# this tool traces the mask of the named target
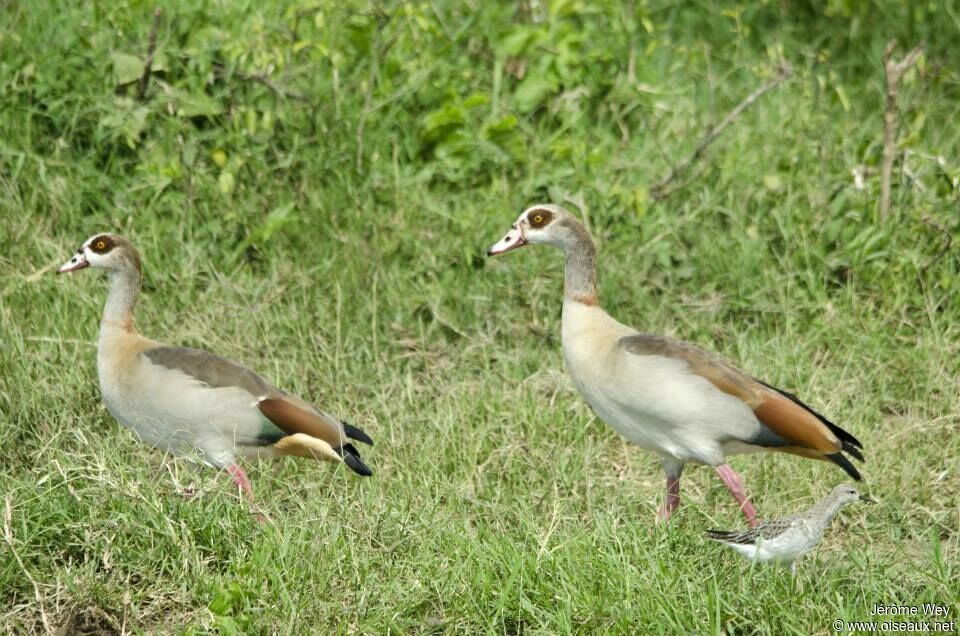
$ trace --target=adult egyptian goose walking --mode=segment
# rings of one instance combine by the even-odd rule
[[[488,255],[502,254],[525,245],[542,243],[562,249],[566,257],[561,339],[565,363],[580,393],[600,418],[633,443],[660,455],[666,475],[666,500],[658,512],[658,519],[667,520],[679,504],[679,481],[684,464],[692,462],[712,466],[736,500],[749,523],[756,523],[756,512],[747,497],[742,478],[725,462],[728,455],[771,450],[834,462],[856,480],[861,476],[842,451],[862,461],[860,441],[802,403],[794,396],[755,379],[694,346],[662,336],[641,333],[616,321],[599,306],[596,288],[596,250],[590,234],[576,218],[560,206],[545,203],[525,209],[505,237],[488,250]]]
[[[875,499],[860,493],[853,485],[843,484],[834,488],[826,498],[802,513],[774,520],[764,521],[747,531],[732,531],[710,530],[705,533],[706,537],[730,547],[750,560],[762,562],[776,562],[790,567],[792,573],[796,574],[795,561],[814,548],[820,540],[835,516],[845,505],[857,501],[875,503]]]
[[[141,336],[134,325],[134,308],[141,289],[141,259],[135,247],[125,238],[112,234],[99,234],[89,238],[57,272],[66,273],[89,267],[106,270],[111,282],[100,327],[97,366],[102,396],[107,409],[122,425],[132,428],[143,441],[181,456],[195,457],[210,465],[225,469],[250,500],[253,496],[249,480],[237,461],[238,457],[279,456],[291,455],[344,463],[356,473],[367,477],[372,474],[350,440],[372,444],[372,440],[361,430],[322,411],[301,399],[283,392],[246,367],[201,350],[165,345]]]

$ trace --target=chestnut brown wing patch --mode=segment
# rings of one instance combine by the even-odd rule
[[[627,351],[640,355],[657,355],[686,361],[693,373],[706,379],[720,390],[741,400],[752,408],[757,418],[775,433],[795,446],[811,449],[824,454],[839,452],[842,447],[841,442],[831,429],[813,412],[797,400],[793,400],[782,393],[765,385],[698,347],[661,336],[646,334],[639,334],[621,339],[621,343]]]
[[[803,402],[796,396],[788,392],[761,381],[756,381],[768,389],[781,395],[793,402],[814,416],[832,432],[840,441],[842,446],[842,450],[849,453],[858,460],[865,461],[861,451],[863,445],[857,438],[822,415]]]
[[[827,454],[838,452],[843,448],[838,437],[812,413],[778,393],[767,390],[763,402],[753,410],[758,419],[782,437],[795,442],[802,446]]]
[[[301,407],[282,397],[271,397],[259,401],[257,405],[262,414],[280,429],[289,435],[301,433],[323,440],[335,448],[339,447],[346,441],[341,433],[340,426],[319,414]]]
[[[859,472],[841,452],[846,452],[863,462],[862,445],[854,436],[831,422],[799,400],[796,396],[755,379],[697,347],[661,336],[646,334],[638,334],[621,339],[621,344],[626,351],[639,355],[662,356],[686,361],[692,372],[708,380],[720,390],[741,400],[753,410],[755,415],[774,435],[768,434],[757,439],[743,441],[773,448],[779,451],[816,459],[832,461],[855,479],[861,480]]]

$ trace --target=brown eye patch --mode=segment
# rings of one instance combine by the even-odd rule
[[[114,247],[115,243],[110,235],[101,235],[96,237],[90,242],[89,246],[94,253],[102,254],[107,252]]]
[[[528,220],[532,228],[541,228],[548,224],[552,220],[553,215],[550,211],[542,209],[538,209],[531,211],[528,215]]]

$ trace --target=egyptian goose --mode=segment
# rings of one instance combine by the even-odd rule
[[[834,462],[856,480],[861,476],[842,451],[862,461],[860,441],[788,393],[761,382],[693,345],[656,335],[644,334],[620,323],[600,308],[596,287],[596,250],[589,232],[573,215],[558,205],[545,204],[532,206],[521,214],[508,233],[487,252],[496,256],[528,244],[546,244],[562,249],[566,255],[561,337],[565,364],[579,392],[601,419],[630,441],[659,455],[666,475],[666,499],[657,514],[659,520],[667,520],[679,504],[679,481],[684,464],[691,462],[713,466],[751,524],[756,523],[756,512],[746,495],[742,479],[726,462],[727,455],[770,450]]]
[[[765,521],[746,531],[728,531],[710,530],[706,532],[706,537],[724,544],[751,560],[762,562],[774,562],[789,566],[792,573],[796,573],[795,561],[815,547],[839,510],[848,504],[857,501],[875,503],[874,499],[861,493],[852,485],[844,484],[835,487],[827,497],[809,509],[799,514],[774,520]]]
[[[243,469],[237,463],[238,457],[282,456],[291,455],[343,463],[363,477],[372,474],[350,439],[372,445],[372,440],[361,430],[322,411],[300,398],[287,394],[244,366],[201,350],[165,345],[141,336],[134,325],[134,308],[140,292],[142,275],[140,255],[126,238],[112,234],[99,234],[87,239],[72,258],[58,269],[58,275],[90,267],[106,270],[111,283],[100,326],[97,365],[102,398],[108,410],[122,425],[132,428],[144,442],[182,456],[197,458],[207,464],[227,470],[236,485],[252,500],[252,487]]]

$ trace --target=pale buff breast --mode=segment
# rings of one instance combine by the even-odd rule
[[[725,453],[745,451],[748,447],[733,441],[753,435],[760,426],[749,407],[739,400],[719,390],[707,380],[692,373],[686,361],[667,357],[637,355],[626,351],[620,344],[621,338],[633,335],[637,332],[617,322],[598,307],[569,302],[564,305],[562,338],[566,365],[580,393],[601,419],[630,441],[644,448],[678,460],[714,464],[722,462]]]
[[[98,356],[98,372],[103,400],[108,410],[121,424],[134,430],[144,442],[182,456],[197,455],[205,462],[220,466],[231,463],[235,457],[237,447],[256,443],[256,436],[262,425],[262,418],[256,408],[256,398],[242,389],[235,387],[212,388],[176,370],[153,364],[141,353],[157,344],[134,334],[102,333]]]

